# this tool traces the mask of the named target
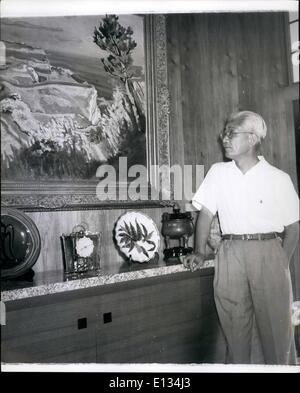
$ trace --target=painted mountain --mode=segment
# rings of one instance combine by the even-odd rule
[[[94,177],[97,169],[102,163],[110,163],[117,166],[117,157],[127,155],[129,164],[146,164],[146,144],[145,129],[137,129],[134,123],[145,110],[144,95],[145,87],[141,66],[132,67],[138,76],[130,81],[130,91],[138,105],[139,113],[133,111],[128,96],[128,92],[116,78],[111,78],[105,70],[98,57],[89,57],[74,53],[43,49],[37,45],[9,40],[3,41],[5,48],[5,64],[0,65],[0,105],[1,127],[1,179],[18,181],[33,180],[90,179]],[[8,27],[10,22],[6,21]]]

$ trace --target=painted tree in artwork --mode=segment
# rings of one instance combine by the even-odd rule
[[[125,89],[125,97],[127,101],[128,113],[133,127],[133,131],[145,133],[145,117],[143,104],[134,86],[135,71],[133,65],[132,53],[137,45],[132,36],[133,32],[130,26],[126,28],[121,25],[118,20],[118,16],[114,15],[110,15],[103,18],[98,28],[95,28],[94,33],[94,41],[99,48],[108,53],[108,56],[101,58],[105,71],[107,72],[112,76],[118,78]]]

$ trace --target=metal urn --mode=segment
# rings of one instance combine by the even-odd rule
[[[165,243],[166,247],[164,251],[164,256],[165,260],[176,259],[182,256],[189,254],[193,252],[193,248],[188,246],[188,242],[189,238],[194,232],[193,218],[190,212],[181,212],[179,207],[176,203],[173,207],[173,213],[163,213],[162,218],[162,234],[165,239]],[[179,244],[171,247],[172,239]]]

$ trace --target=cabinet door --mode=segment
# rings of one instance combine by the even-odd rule
[[[95,329],[95,310],[93,302],[89,302],[85,298],[74,300],[65,300],[65,298],[59,299],[57,295],[54,302],[51,296],[41,296],[40,298],[28,299],[22,302],[22,308],[19,303],[11,302],[6,303],[7,313],[6,325],[2,327],[2,362],[20,362],[25,363],[40,362],[38,363],[67,362],[96,362]]]
[[[217,360],[223,361],[223,349],[219,355],[216,351],[220,337],[220,331],[213,298],[212,285],[213,276],[200,277],[191,275],[180,280],[159,280],[151,285],[146,285],[102,295],[97,306],[98,312],[97,341],[97,362],[126,363],[146,362],[171,363],[213,362]]]

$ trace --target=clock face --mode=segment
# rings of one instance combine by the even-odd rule
[[[92,253],[94,249],[94,245],[92,240],[89,238],[85,236],[77,240],[76,245],[76,250],[77,254],[81,257],[89,257]]]

